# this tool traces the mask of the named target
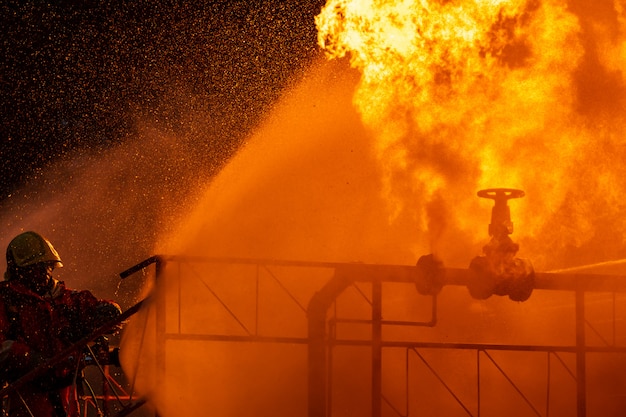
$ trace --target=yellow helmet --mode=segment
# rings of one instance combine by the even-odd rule
[[[62,267],[63,265],[59,255],[51,243],[47,239],[35,232],[29,231],[20,234],[13,239],[8,245],[6,255],[8,266],[20,267],[24,267],[44,262],[47,263],[54,263],[56,267]]]

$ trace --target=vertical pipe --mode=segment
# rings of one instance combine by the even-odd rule
[[[372,284],[372,396],[371,400],[372,404],[372,417],[381,417],[382,395],[382,284],[380,280],[374,280]]]
[[[327,394],[326,392],[327,404],[326,415],[331,417],[332,413],[332,395],[333,389],[332,385],[333,375],[332,376],[333,368],[333,353],[334,343],[336,339],[337,333],[336,327],[336,323],[333,319],[329,324],[327,358],[328,358],[327,365],[328,374],[327,379]]]
[[[308,417],[323,417],[327,416],[327,399],[326,395],[327,391],[327,359],[325,347],[325,317],[322,309],[309,309],[309,313],[314,313],[309,316],[308,331],[309,340],[308,351]]]
[[[409,348],[407,348],[405,354],[405,377],[406,375],[405,384],[405,395],[406,401],[405,406],[406,414],[404,415],[408,416],[410,415],[410,411],[409,388],[410,380],[409,373],[410,369],[409,364]]]
[[[612,345],[616,347],[616,334],[617,330],[616,323],[616,294],[615,290],[612,294]]]
[[[437,300],[437,294],[433,294],[432,296],[431,313],[431,321],[428,326],[436,326],[438,317],[437,316],[438,307]]]
[[[481,350],[476,350],[477,356],[477,417],[480,417],[481,413],[481,388],[480,367],[480,354]]]
[[[585,295],[583,290],[577,289],[575,293],[576,327],[576,362],[577,376],[576,380],[577,384],[577,417],[586,417],[586,360],[585,337],[585,307],[584,303],[585,299]]]
[[[307,309],[308,329],[308,417],[325,417],[329,415],[330,405],[327,398],[328,388],[328,378],[329,374],[327,353],[326,316],[328,310],[337,297],[352,281],[352,277],[344,271],[337,271],[326,285],[312,296]]]

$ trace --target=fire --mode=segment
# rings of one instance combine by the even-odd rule
[[[463,1],[419,0],[388,1],[330,0],[316,18],[318,42],[329,58],[348,57],[351,65],[361,72],[361,80],[353,100],[365,124],[377,136],[373,149],[384,171],[384,194],[392,206],[392,219],[445,194],[448,204],[465,217],[455,220],[459,230],[471,229],[471,224],[483,224],[486,217],[472,217],[470,203],[478,189],[496,187],[523,188],[531,200],[540,195],[522,214],[526,234],[538,234],[549,220],[545,213],[557,212],[575,189],[584,185],[574,182],[579,176],[582,157],[596,147],[598,132],[587,129],[588,120],[581,118],[576,83],[586,53],[580,19],[564,2],[513,0],[467,0]],[[624,61],[624,44],[604,32],[606,42],[612,42],[613,49],[603,48],[599,58],[615,71]],[[594,184],[610,194],[613,189],[605,184]],[[615,6],[620,19],[624,20],[624,8]],[[584,214],[592,214],[594,209],[589,207]]]

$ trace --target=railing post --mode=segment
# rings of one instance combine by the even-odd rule
[[[165,263],[161,258],[157,258],[155,265],[155,274],[156,302],[155,322],[156,328],[155,353],[156,379],[157,385],[166,380],[166,311],[167,305],[166,301],[165,278],[163,274]],[[158,411],[155,410],[155,417],[159,417]]]
[[[372,417],[380,417],[382,410],[382,320],[382,284],[380,280],[374,280],[372,283],[372,369],[372,397],[371,399],[372,409],[371,413]]]
[[[579,288],[575,292],[576,327],[576,364],[577,402],[577,417],[586,417],[586,355],[585,320],[585,294],[584,290]]]

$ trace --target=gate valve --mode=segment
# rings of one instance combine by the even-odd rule
[[[470,265],[470,278],[468,282],[468,288],[473,298],[480,299],[485,299],[494,294],[501,295],[508,295],[513,301],[524,301],[529,298],[534,286],[534,271],[529,261],[515,257],[520,246],[508,236],[513,233],[513,224],[510,217],[510,210],[507,203],[509,199],[520,198],[525,195],[522,190],[502,188],[480,190],[477,195],[482,198],[495,200],[489,227],[490,242],[482,248],[485,256],[474,257]]]

